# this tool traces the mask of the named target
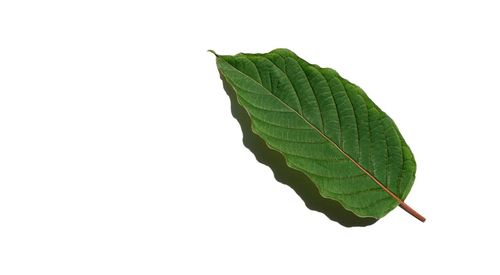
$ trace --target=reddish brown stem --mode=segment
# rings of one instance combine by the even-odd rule
[[[400,204],[399,206],[407,212],[422,222],[425,222],[426,219],[416,211],[413,209],[408,205],[404,202],[400,202]]]

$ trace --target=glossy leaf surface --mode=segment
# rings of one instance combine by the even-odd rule
[[[279,152],[284,156],[288,165],[309,177],[323,197],[338,201],[347,209],[359,216],[381,218],[401,203],[409,193],[415,178],[416,164],[412,153],[392,119],[373,103],[362,89],[343,78],[334,70],[310,64],[287,49],[277,49],[267,54],[240,54],[233,56],[225,56],[217,55],[217,66],[222,76],[236,92],[238,103],[249,113],[253,132],[262,138],[270,148]]]

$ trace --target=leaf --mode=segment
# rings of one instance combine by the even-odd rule
[[[358,216],[380,218],[384,216],[398,205],[420,220],[426,220],[404,202],[415,180],[416,164],[412,153],[392,119],[370,100],[362,89],[341,77],[336,71],[310,64],[287,49],[277,49],[265,54],[238,54],[234,56],[216,55],[217,65],[221,75],[235,91],[238,102],[248,112],[252,126],[252,131],[263,139],[270,148],[282,154],[288,166],[305,174],[316,186],[321,196],[337,201],[345,208]]]

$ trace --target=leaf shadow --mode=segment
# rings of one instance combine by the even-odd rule
[[[221,75],[224,88],[230,99],[232,116],[239,122],[243,135],[243,143],[255,156],[258,161],[263,164],[270,167],[274,174],[275,179],[292,188],[304,202],[309,209],[323,213],[330,219],[346,227],[363,226],[373,225],[378,220],[374,218],[365,218],[359,217],[342,207],[342,205],[336,201],[322,197],[313,182],[304,174],[287,166],[284,157],[279,153],[271,149],[267,146],[262,138],[252,132],[250,119],[248,114],[244,108],[237,102],[236,95],[234,90]]]

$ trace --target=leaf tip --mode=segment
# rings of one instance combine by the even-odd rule
[[[219,56],[214,50],[210,49],[208,50],[207,51],[213,54],[217,57],[219,57]]]

